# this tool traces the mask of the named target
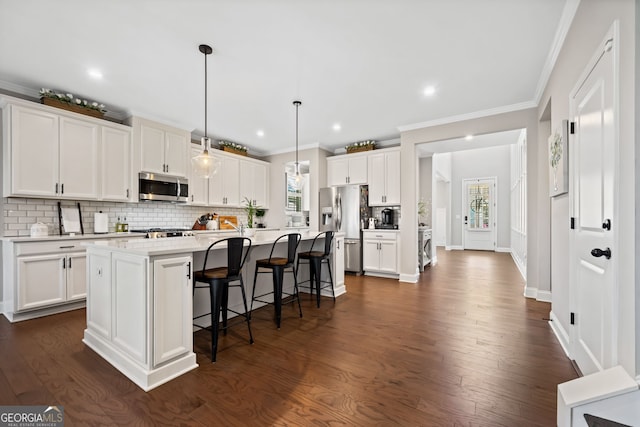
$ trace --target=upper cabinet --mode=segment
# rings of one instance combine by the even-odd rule
[[[328,186],[339,186],[353,184],[367,184],[367,154],[346,154],[327,158],[327,178]]]
[[[139,167],[136,172],[148,172],[183,177],[187,177],[189,173],[189,158],[191,147],[190,132],[137,117],[132,117],[127,120],[133,128],[134,147],[136,147],[136,157]]]
[[[369,154],[368,159],[369,206],[381,206],[400,205],[400,177],[401,173],[400,164],[400,152],[399,148],[393,148],[391,149],[380,150],[374,154]]]
[[[239,182],[240,174],[240,161],[238,156],[230,155],[225,155],[221,152],[213,154],[219,161],[218,170],[214,175],[209,178],[209,204],[213,206],[239,207],[241,202],[240,195],[240,186]]]
[[[3,98],[3,152],[3,196],[8,197],[12,196],[60,198],[79,200],[127,200],[130,181],[130,171],[128,167],[130,155],[129,146],[131,131],[128,127],[25,101],[11,98]],[[118,157],[105,159],[105,152],[112,156]],[[113,150],[111,144],[121,144]]]
[[[245,202],[245,198],[251,201],[253,204],[262,208],[268,208],[268,201],[269,165],[265,162],[253,160],[240,160],[240,196],[241,202]]]

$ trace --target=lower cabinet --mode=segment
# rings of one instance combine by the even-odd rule
[[[193,262],[191,254],[149,256],[111,251],[108,247],[102,248],[96,245],[87,248],[89,287],[87,297],[87,325],[83,342],[119,369],[140,387],[147,391],[197,366],[192,348],[192,270]]]
[[[337,291],[345,287],[345,280],[344,269],[345,265],[344,252],[344,236],[334,236],[334,252],[332,270],[334,287]]]
[[[64,254],[49,254],[21,256],[16,258],[17,274],[16,311],[28,310],[82,299],[86,298],[86,256],[84,252]],[[42,249],[47,252],[48,247]]]
[[[363,231],[363,268],[366,273],[398,274],[397,249],[397,232],[385,232]]]
[[[154,285],[153,308],[154,325],[153,332],[154,336],[153,365],[157,366],[191,350],[192,342],[192,290],[191,286],[192,258],[188,256],[154,260],[153,265],[153,279]]]

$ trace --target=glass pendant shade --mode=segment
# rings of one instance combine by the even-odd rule
[[[302,188],[304,182],[304,179],[300,172],[299,165],[297,161],[295,166],[294,185],[297,190],[303,189]]]
[[[218,168],[218,160],[210,154],[211,146],[210,138],[206,137],[202,137],[201,142],[202,148],[202,152],[191,159],[192,167],[197,176],[204,178],[208,178],[216,173]]]

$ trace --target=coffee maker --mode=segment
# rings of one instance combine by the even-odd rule
[[[382,222],[379,228],[395,229],[394,220],[394,210],[389,208],[386,208],[381,211]]]

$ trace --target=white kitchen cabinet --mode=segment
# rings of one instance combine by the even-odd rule
[[[397,275],[398,271],[397,266],[397,232],[363,231],[363,268],[366,274],[372,273],[375,274],[381,273],[387,275]]]
[[[17,257],[17,310],[22,311],[86,298],[86,257],[84,252],[57,254],[50,254],[47,247],[43,247],[40,255],[38,248],[33,251],[34,255],[22,256]]]
[[[187,177],[190,167],[190,159],[191,145],[190,132],[137,117],[133,117],[127,120],[133,127],[134,143],[139,161],[139,172],[149,172],[182,177]]]
[[[401,173],[400,164],[400,153],[399,149],[391,149],[374,154],[370,154],[368,157],[369,206],[385,206],[400,205],[400,177]]]
[[[6,182],[4,189],[4,196],[49,197],[75,199],[98,199],[98,170],[99,126],[95,123],[58,115],[40,109],[16,105],[10,105],[6,110],[10,116],[9,137],[4,149],[8,162],[4,162],[9,176],[5,175]]]
[[[218,154],[213,155],[218,158],[220,162],[219,171],[209,178],[209,204],[213,206],[238,207],[241,206],[239,178],[240,178],[240,160],[231,155],[227,156]]]
[[[112,298],[111,273],[111,258],[110,254],[96,254],[88,258],[87,269],[89,280],[87,292],[87,304],[86,308],[87,318],[87,327],[106,339],[111,340],[112,322],[111,302]]]
[[[209,179],[198,176],[191,167],[190,169],[189,184],[189,204],[196,206],[208,206]],[[192,147],[191,152],[192,158],[201,153],[201,148]]]
[[[153,279],[154,287],[153,314],[155,325],[153,329],[153,367],[157,366],[174,358],[190,351],[192,346],[192,282],[191,278],[193,261],[191,256],[181,256],[169,258],[153,260]]]
[[[5,197],[17,196],[80,200],[105,200],[126,201],[122,195],[126,196],[130,179],[129,161],[130,151],[115,149],[118,153],[111,151],[111,144],[129,144],[131,131],[125,126],[30,102],[2,96],[0,103],[3,107],[3,122],[9,124],[3,127],[3,193]]]
[[[131,131],[118,128],[102,127],[101,142],[101,200],[125,202],[131,200],[132,196],[131,187]]]
[[[253,204],[264,208],[268,208],[269,165],[261,161],[241,160],[240,163],[240,201],[244,202],[245,198],[253,202]]]
[[[367,184],[368,175],[367,174],[367,154],[346,154],[327,158],[327,186],[339,186],[351,184]]]

